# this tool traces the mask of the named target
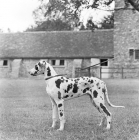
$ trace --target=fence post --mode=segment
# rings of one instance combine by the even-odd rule
[[[90,78],[91,76],[90,66],[88,69],[88,74]]]

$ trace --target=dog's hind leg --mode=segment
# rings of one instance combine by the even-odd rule
[[[99,122],[98,126],[101,126],[105,117],[99,105],[100,104],[97,104],[93,99],[95,98],[91,96],[93,95],[89,94],[91,103],[92,103],[99,112],[100,113],[102,117],[100,123]]]
[[[107,120],[107,125],[106,129],[110,129],[111,122],[112,116],[111,114],[104,104],[100,103],[100,106],[103,111],[104,114]]]
[[[104,100],[101,99],[103,98],[99,98],[99,96],[95,98],[94,99],[94,95],[92,94],[90,95],[91,101],[93,104],[102,115],[103,113],[107,120],[107,125],[106,129],[110,129],[111,119],[111,117],[112,119],[111,114],[108,110],[104,104]],[[104,117],[103,117],[99,125],[102,125]]]
[[[104,104],[104,103],[100,101],[102,100],[100,100],[96,98],[95,100],[94,98],[94,103],[96,106],[96,107],[99,111],[99,112],[104,114],[106,118],[107,122],[107,126],[106,129],[110,129],[111,122],[111,118],[112,118],[111,114]],[[100,124],[102,124],[103,120],[102,119]]]
[[[102,125],[105,120],[105,116],[102,114],[101,120],[99,124],[98,125],[98,126],[102,126]]]

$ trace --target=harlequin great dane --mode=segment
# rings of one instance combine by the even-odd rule
[[[57,130],[64,130],[65,119],[64,112],[64,101],[85,95],[88,94],[91,100],[91,101],[96,108],[97,108],[100,113],[104,114],[104,115],[100,123],[100,125],[101,125],[105,116],[107,121],[107,125],[106,129],[110,129],[111,120],[112,116],[104,104],[104,94],[105,96],[109,106],[114,107],[125,107],[123,106],[116,106],[111,103],[108,97],[108,95],[106,85],[103,81],[97,78],[93,77],[89,77],[71,78],[67,78],[61,75],[57,75],[57,74],[51,65],[45,61],[42,60],[36,64],[34,68],[32,68],[29,72],[30,75],[35,76],[39,75],[44,74],[46,85],[46,91],[50,98],[52,103],[52,120],[53,118],[52,128],[55,128],[57,120],[60,119],[60,128]]]

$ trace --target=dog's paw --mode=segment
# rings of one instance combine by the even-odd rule
[[[57,129],[58,132],[61,131],[65,130],[63,129],[59,129],[61,128]]]
[[[109,130],[110,130],[110,127],[107,127],[104,129]]]

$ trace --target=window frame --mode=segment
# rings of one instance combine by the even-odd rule
[[[65,64],[65,60],[64,59],[60,59],[59,61],[59,65],[62,66],[66,65]]]
[[[103,67],[108,67],[109,65],[109,60],[106,58],[101,58],[100,61],[100,66]],[[107,61],[104,63],[102,63],[102,60]],[[107,65],[103,65],[106,63],[107,63]]]
[[[9,63],[7,59],[3,59],[2,61],[2,65],[0,66],[4,67],[8,67]]]
[[[56,66],[56,60],[54,59],[51,60],[51,65],[54,66]],[[53,62],[54,62],[54,63],[53,64]]]
[[[135,54],[135,60],[139,60],[139,49],[136,49],[134,50]],[[137,52],[138,52],[138,53],[137,54]]]
[[[128,51],[129,53],[129,57],[134,57],[134,53],[135,49],[131,48],[130,47]],[[131,51],[132,49],[132,53],[131,55]]]
[[[135,60],[139,60],[139,49],[131,48],[128,49],[129,54],[129,58]],[[131,51],[132,50],[133,51],[131,56],[130,50]],[[138,51],[138,55],[137,53]],[[136,55],[137,55],[137,56],[136,57]],[[138,58],[137,59],[137,57],[138,57]]]
[[[51,59],[50,61],[52,66],[53,66],[56,67],[54,66],[59,67],[64,67],[65,65],[65,60],[63,59]],[[56,61],[54,63],[54,65],[52,61]],[[62,63],[62,61],[63,61],[63,62]]]

